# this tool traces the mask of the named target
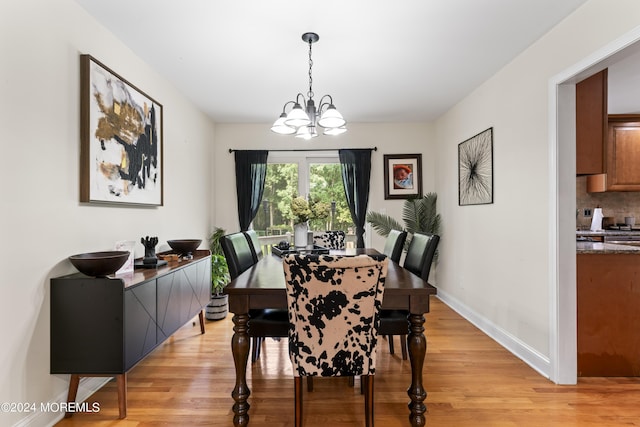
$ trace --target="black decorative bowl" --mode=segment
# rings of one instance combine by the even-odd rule
[[[124,265],[129,256],[130,252],[126,251],[105,251],[103,252],[98,252],[78,254],[69,257],[70,262],[82,273],[89,276],[100,277],[104,277],[108,275],[113,274]]]
[[[202,241],[201,239],[183,239],[181,240],[168,240],[167,242],[174,252],[184,256],[188,256],[198,248]]]

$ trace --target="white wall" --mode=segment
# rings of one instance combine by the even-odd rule
[[[0,402],[44,402],[66,398],[68,375],[49,375],[49,278],[76,271],[66,259],[70,254],[111,249],[116,240],[139,240],[143,235],[158,236],[161,242],[157,250],[167,249],[166,240],[173,238],[207,238],[210,226],[212,189],[209,151],[214,137],[214,124],[193,106],[164,79],[151,69],[71,0],[5,0],[0,3],[0,100],[2,211],[0,257],[2,276],[0,284]],[[79,57],[81,53],[89,53],[161,103],[164,108],[164,207],[152,208],[89,205],[79,203]],[[0,414],[0,426],[13,425],[28,414]],[[38,414],[32,425],[46,425],[48,418],[63,414]],[[136,249],[138,257],[143,254],[143,247],[139,242]]]
[[[215,151],[216,164],[214,181],[218,200],[225,200],[225,203],[216,203],[215,210],[216,224],[229,232],[239,231],[236,196],[234,155],[229,153],[228,149],[287,149],[368,148],[377,147],[377,151],[372,152],[372,165],[369,210],[381,212],[385,211],[401,222],[403,200],[384,200],[383,173],[383,154],[422,154],[423,180],[423,193],[435,191],[435,176],[436,172],[435,145],[432,126],[428,124],[404,123],[388,124],[348,123],[348,132],[335,137],[321,136],[307,142],[294,137],[275,134],[270,131],[270,124],[239,125],[235,124],[216,124]],[[372,232],[371,244],[381,250],[384,245],[384,239]]]
[[[549,255],[555,239],[552,209],[556,208],[551,189],[557,183],[549,162],[556,153],[551,152],[549,121],[549,82],[556,75],[640,24],[640,3],[632,0],[607,1],[591,0],[566,19],[448,112],[436,121],[437,155],[437,188],[443,221],[443,233],[446,237],[442,243],[438,273],[439,295],[454,307],[545,375],[549,375],[553,363],[550,345],[556,326],[550,319],[555,289],[548,285],[554,281],[550,274],[554,262]],[[494,205],[458,207],[457,202],[457,144],[489,127],[494,127]],[[560,194],[560,197],[574,197],[564,205],[575,205],[575,196]],[[560,165],[559,169],[575,167],[571,164]],[[576,308],[560,306],[559,310],[571,310]]]
[[[379,147],[373,156],[370,209],[400,217],[402,201],[384,201],[382,182],[382,154],[423,153],[423,191],[436,191],[443,220],[443,235],[437,280],[440,295],[543,372],[548,372],[550,329],[549,251],[551,236],[549,188],[553,183],[549,165],[548,80],[640,24],[640,3],[635,0],[591,0],[433,124],[349,124],[349,132],[335,139],[323,137],[308,143],[270,133],[268,124],[245,125],[223,124],[215,126],[172,87],[111,35],[71,0],[6,0],[0,3],[0,105],[2,206],[0,320],[3,342],[0,355],[0,402],[43,402],[65,398],[67,375],[49,375],[49,278],[75,271],[65,258],[73,253],[110,249],[116,240],[137,240],[144,235],[157,235],[162,242],[175,237],[206,237],[214,224],[235,232],[237,228],[233,158],[227,149],[261,149]],[[79,204],[79,54],[89,53],[164,104],[165,206],[153,209]],[[457,206],[457,144],[489,127],[494,127],[495,202],[491,205],[461,207]],[[0,425],[13,425],[23,418],[23,414],[0,414]],[[382,239],[372,235],[373,246],[382,248]]]

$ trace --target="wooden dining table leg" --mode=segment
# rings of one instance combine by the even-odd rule
[[[250,391],[246,379],[246,369],[249,355],[250,341],[248,334],[248,323],[249,317],[247,312],[243,314],[235,314],[232,319],[234,324],[234,334],[232,338],[232,351],[236,373],[236,381],[235,386],[232,392],[232,396],[235,402],[233,406],[234,418],[233,417],[234,426],[247,426],[249,422],[249,410],[250,406],[248,402]]]
[[[408,406],[410,410],[409,420],[410,419],[411,426],[426,426],[426,420],[425,415],[426,409],[426,405],[424,404],[427,394],[423,386],[422,379],[423,369],[426,352],[426,339],[424,335],[424,326],[425,319],[423,314],[412,314],[409,315],[409,325],[408,350],[411,367],[411,384],[407,392],[411,400]]]

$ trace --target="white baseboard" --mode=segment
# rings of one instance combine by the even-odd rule
[[[13,427],[52,427],[64,417],[64,412],[42,412],[38,409],[12,426]],[[112,379],[108,377],[82,377],[80,381],[76,398],[76,402],[83,402]],[[55,399],[48,402],[42,402],[48,407],[58,407],[58,404],[66,402],[67,400],[68,391],[66,390],[59,394]]]
[[[546,378],[550,378],[551,366],[550,359],[524,343],[520,340],[494,324],[483,316],[481,316],[459,301],[438,288],[437,297],[459,314],[512,353],[526,363],[533,369]],[[426,318],[428,322],[428,313]]]

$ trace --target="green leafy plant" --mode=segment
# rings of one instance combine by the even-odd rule
[[[395,219],[388,215],[375,212],[368,212],[367,216],[367,220],[378,234],[386,237],[392,229],[401,230],[405,230],[412,235],[417,232],[432,234],[440,234],[440,215],[436,213],[437,193],[429,193],[420,198],[406,199],[403,208],[402,218],[404,225]]]
[[[309,204],[309,205],[311,211],[310,220],[319,220],[323,221],[328,219],[330,217],[331,207],[331,203],[329,202],[323,201],[318,198],[313,198]]]
[[[311,218],[312,212],[310,206],[308,202],[305,198],[299,196],[292,199],[291,204],[291,213],[293,218],[294,224],[298,224],[307,222]]]
[[[331,203],[322,200],[318,198],[312,199],[308,202],[303,196],[298,196],[293,198],[292,199],[290,205],[292,219],[294,224],[298,224],[316,220],[323,221],[327,220],[329,218],[331,209]]]
[[[220,241],[225,234],[225,230],[221,228],[216,227],[210,236],[209,241],[211,253],[211,273],[212,295],[220,295],[225,287],[230,281],[230,277],[228,267]]]

